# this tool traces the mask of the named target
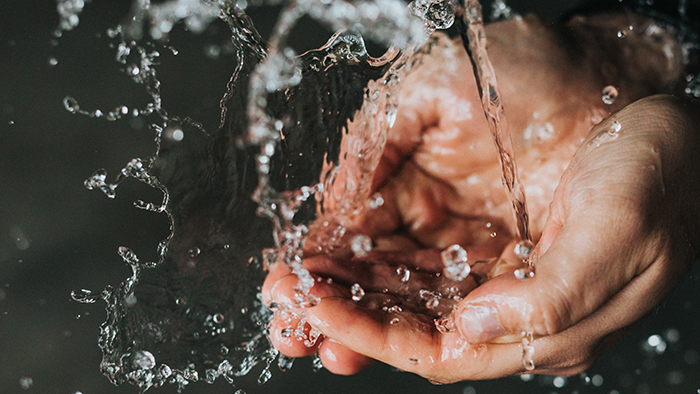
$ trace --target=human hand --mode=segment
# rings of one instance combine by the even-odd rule
[[[695,229],[688,225],[688,218],[697,218],[697,209],[680,211],[681,197],[694,192],[672,170],[683,166],[698,144],[689,136],[688,111],[668,97],[637,104],[616,115],[622,128],[613,141],[595,147],[614,125],[610,119],[593,130],[559,185],[549,218],[543,227],[545,209],[534,215],[535,234],[543,233],[534,257],[538,275],[521,283],[512,274],[512,269],[477,288],[474,280],[463,281],[454,292],[458,299],[466,295],[455,312],[457,332],[439,332],[431,321],[441,311],[421,311],[417,300],[406,302],[408,312],[388,315],[375,309],[394,297],[401,298],[406,290],[395,271],[401,265],[413,270],[410,282],[421,289],[440,289],[445,294],[449,283],[434,274],[441,272],[441,262],[435,251],[421,250],[411,254],[376,255],[362,261],[338,263],[328,256],[317,256],[304,261],[311,273],[335,279],[334,283],[319,282],[311,291],[322,299],[319,305],[301,312],[323,340],[308,348],[294,338],[280,335],[287,326],[295,326],[296,320],[275,319],[272,329],[273,343],[287,355],[302,356],[318,351],[325,366],[335,373],[354,373],[374,358],[441,382],[496,377],[523,372],[521,344],[515,343],[482,343],[503,335],[525,331],[541,337],[534,341],[536,372],[570,374],[585,368],[630,325],[655,305],[680,277],[695,249],[688,246],[677,225],[684,224],[690,238],[697,246]],[[509,211],[506,201],[493,196],[500,182],[480,201],[460,182],[475,175],[494,180],[498,176],[479,154],[470,157],[436,154],[444,141],[430,136],[447,134],[450,117],[442,112],[434,131],[407,115],[408,124],[421,124],[417,132],[420,142],[406,151],[418,169],[412,176],[404,164],[398,172],[392,164],[390,149],[376,182],[388,204],[360,228],[373,230],[373,235],[385,249],[443,248],[453,243],[463,244],[475,259],[497,255],[512,237],[501,223],[502,240],[474,237],[474,233],[483,233],[483,222],[452,213],[450,205],[486,210],[485,220],[506,223]],[[564,127],[556,146],[541,140],[519,157],[521,168],[551,166],[550,175],[524,184],[546,186],[559,178],[555,171],[569,163],[561,140],[576,141],[585,122],[568,112],[569,128]],[[263,295],[280,303],[291,300],[296,279],[286,275],[285,267],[273,267]],[[349,284],[362,283],[368,294],[359,305],[350,299]],[[496,315],[489,325],[469,323],[468,315],[474,311]],[[397,120],[397,130],[404,131],[394,144],[416,141]],[[507,247],[499,262],[516,267],[518,262]],[[473,133],[463,141],[478,141],[487,131],[475,124]],[[503,202],[503,213],[486,205],[490,198]],[[541,107],[558,114],[560,107],[545,102]],[[552,199],[542,198],[530,206],[544,205]],[[673,144],[660,137],[659,126]],[[662,116],[670,111],[678,116],[672,119]],[[639,171],[654,164],[656,170]],[[428,194],[431,198],[406,198]],[[309,335],[309,325],[300,325]],[[429,111],[416,111],[419,117]],[[542,158],[549,151],[557,154]],[[662,123],[647,123],[650,118]],[[658,189],[660,179],[665,189]]]

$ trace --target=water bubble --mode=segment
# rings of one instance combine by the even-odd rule
[[[359,258],[367,256],[372,249],[372,239],[365,235],[358,235],[353,237],[351,241],[351,249],[355,256]]]
[[[515,247],[514,252],[519,259],[525,260],[529,259],[534,248],[532,242],[525,240],[519,242]]]
[[[200,254],[201,250],[197,247],[192,247],[188,252],[189,256],[193,258],[197,257]]]
[[[615,86],[609,85],[604,88],[602,92],[602,99],[604,103],[608,105],[612,105],[616,100],[618,96],[619,95],[618,90]]]
[[[27,390],[31,388],[33,384],[33,379],[30,377],[22,377],[21,379],[20,377],[19,383],[22,389]]]
[[[365,296],[365,292],[363,288],[357,283],[356,283],[351,286],[351,292],[353,301],[358,302]]]
[[[57,65],[58,63],[58,59],[54,57],[50,57],[48,60],[49,65],[52,67]]]
[[[617,36],[618,38],[622,38],[626,37],[626,32],[623,30],[621,30],[617,32]]]
[[[531,374],[521,374],[520,377],[522,381],[527,382],[531,381],[535,379],[535,375]]]
[[[393,318],[390,322],[391,325],[398,325],[400,321],[401,320],[397,317]]]
[[[451,280],[458,281],[464,280],[469,275],[471,268],[467,262],[468,258],[467,253],[460,245],[453,245],[441,252],[442,261],[445,266],[443,272],[446,277]]]
[[[156,362],[155,358],[151,352],[143,350],[138,350],[134,356],[133,362],[133,366],[142,370],[150,370],[156,366]]]
[[[467,386],[462,390],[462,394],[477,394],[477,392],[475,388],[471,386]]]

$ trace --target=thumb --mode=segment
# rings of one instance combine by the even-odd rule
[[[567,220],[565,227],[556,218],[550,218],[544,230],[542,238],[535,250],[533,259],[536,263],[536,276],[522,280],[514,275],[517,259],[510,248],[501,256],[501,260],[516,260],[506,265],[512,267],[506,272],[488,281],[470,293],[460,304],[455,313],[455,323],[462,336],[471,343],[482,343],[511,334],[532,333],[536,336],[546,336],[558,333],[590,315],[617,293],[638,273],[638,267],[631,267],[629,261],[639,261],[619,245],[632,245],[631,234],[627,234],[614,223],[590,216]],[[607,236],[612,232],[616,237]]]

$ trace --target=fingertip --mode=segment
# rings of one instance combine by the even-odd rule
[[[327,339],[320,345],[318,353],[324,367],[332,373],[346,376],[355,374],[361,371],[370,365],[374,363],[373,359],[353,351],[336,341],[331,339]]]
[[[303,324],[303,335],[297,335],[297,331],[299,323],[299,319],[292,319],[287,322],[277,316],[271,323],[269,336],[272,344],[279,351],[286,356],[295,358],[308,356],[316,352],[321,343],[324,338],[320,337],[312,341],[309,338],[311,327],[307,324]]]
[[[487,305],[471,304],[464,304],[458,309],[456,325],[462,337],[471,343],[481,343],[490,341],[506,334],[506,332],[498,321],[496,309]]]

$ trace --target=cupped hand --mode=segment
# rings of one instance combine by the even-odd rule
[[[493,378],[523,372],[521,333],[532,333],[536,373],[572,374],[582,370],[666,295],[683,274],[697,249],[698,208],[687,204],[689,196],[697,195],[691,180],[700,178],[698,165],[689,161],[700,148],[693,126],[692,105],[669,97],[656,97],[631,105],[588,131],[601,110],[599,81],[592,77],[563,81],[563,75],[586,74],[586,67],[561,61],[549,33],[536,22],[529,20],[504,26],[489,37],[506,49],[491,51],[498,68],[513,71],[501,74],[501,86],[513,130],[518,162],[526,189],[537,245],[533,258],[537,275],[521,282],[512,272],[523,264],[513,253],[512,212],[502,189],[495,152],[479,108],[467,61],[457,46],[441,43],[404,85],[400,113],[374,180],[386,204],[364,217],[353,231],[372,235],[376,250],[367,257],[344,260],[322,255],[307,258],[304,264],[319,280],[310,292],[322,300],[313,308],[288,310],[277,315],[270,326],[272,343],[286,355],[296,357],[318,352],[325,367],[338,374],[356,373],[375,359],[440,382]],[[291,305],[297,278],[279,264],[272,267],[263,290],[265,301]],[[443,265],[438,251],[456,243],[467,249],[474,274],[458,283],[441,276]],[[517,58],[507,54],[515,36],[531,43]],[[350,288],[357,282],[365,293],[361,300]],[[633,97],[621,97],[612,111],[625,106]],[[431,296],[438,293],[443,295],[436,307]],[[447,318],[435,326],[434,318]],[[556,88],[564,81],[566,89]]]

